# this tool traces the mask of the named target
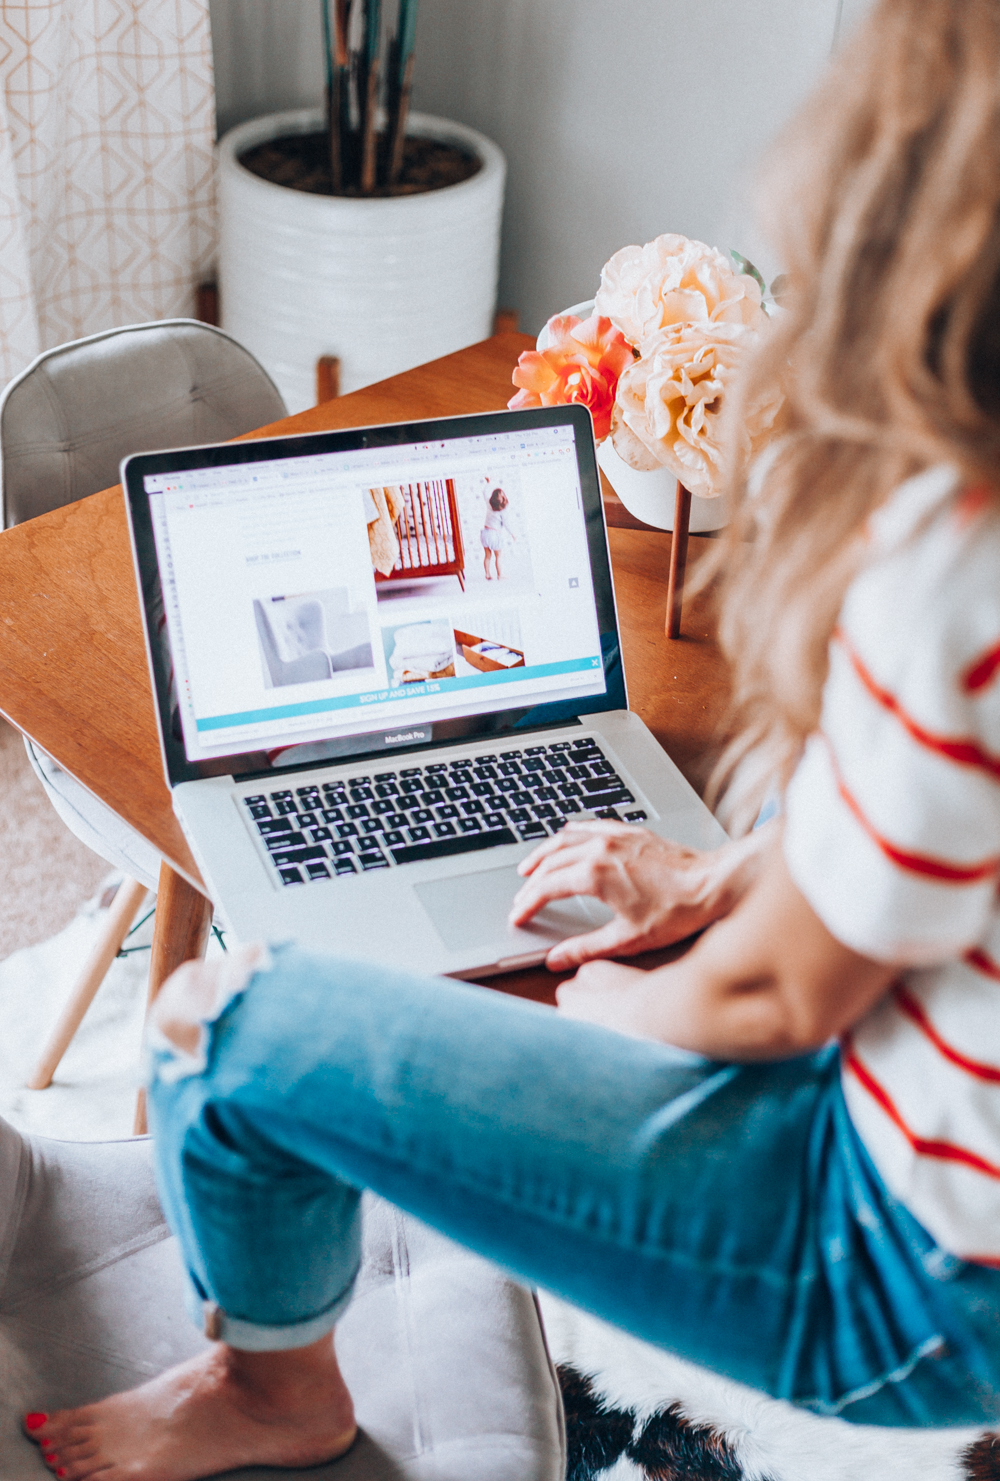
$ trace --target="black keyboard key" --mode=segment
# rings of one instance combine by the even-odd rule
[[[467,817],[478,816],[485,814],[486,808],[485,804],[479,799],[475,799],[461,804],[461,811],[463,815]]]
[[[395,848],[391,851],[396,864],[425,861],[517,842],[515,834],[507,827],[470,834],[461,834],[454,837],[441,837],[425,843],[417,843],[401,848]]]
[[[473,774],[481,784],[496,781],[499,774],[496,768],[483,766],[475,767],[472,774]]]
[[[553,818],[548,819],[548,826],[553,833],[558,831],[565,826],[567,819],[563,816],[558,814]]]
[[[435,817],[439,820],[458,818],[459,814],[458,807],[454,804],[446,803],[438,806],[434,809]]]
[[[501,813],[493,812],[495,813],[487,813],[484,819],[484,827],[490,830],[495,830],[502,829],[505,825],[505,820]]]
[[[299,828],[306,828],[317,825],[318,819],[315,813],[311,812],[304,812],[296,815],[296,823]]]
[[[556,816],[556,809],[549,803],[540,803],[535,806],[533,810],[536,819],[550,819]]]
[[[335,825],[335,830],[338,838],[358,837],[359,833],[358,825],[352,821]]]
[[[380,798],[372,804],[372,811],[375,815],[380,816],[394,812],[400,804],[398,796],[397,798]]]
[[[433,826],[433,832],[436,837],[441,838],[455,835],[457,831],[454,823],[450,821],[437,822]]]
[[[565,770],[568,776],[577,780],[581,780],[589,777],[589,771],[584,767],[576,765],[568,765]]]
[[[553,754],[565,752],[571,749],[571,742],[559,742],[551,744],[548,748],[549,752]]]
[[[624,815],[625,820],[636,823],[640,823],[647,820],[647,813],[640,809],[627,812]]]
[[[307,830],[307,836],[310,843],[317,843],[333,839],[330,828],[321,826]]]
[[[321,810],[320,815],[325,823],[343,822],[345,815],[343,810],[339,808],[327,808]]]
[[[287,834],[293,831],[293,824],[289,819],[284,818],[280,819],[270,819],[262,820],[257,823],[258,832],[264,836]]]
[[[563,814],[570,814],[579,813],[581,810],[577,802],[571,798],[563,798],[558,805]]]
[[[590,797],[612,792],[621,794],[625,790],[623,785],[617,777],[612,776],[612,778],[601,777],[584,779],[581,784],[585,794]]]
[[[269,851],[272,855],[277,851],[297,846],[303,846],[306,842],[305,835],[300,832],[290,832],[284,834],[268,836],[264,841]]]
[[[285,815],[297,812],[297,803],[293,800],[289,798],[287,799],[275,800],[274,809],[278,815]]]
[[[546,785],[536,788],[534,795],[538,801],[547,802],[557,801],[558,795],[554,788]]]
[[[370,786],[372,779],[369,775],[359,775],[361,776],[349,777],[346,784],[350,787]]]
[[[405,843],[404,832],[400,829],[395,829],[389,830],[384,833],[383,842],[387,845],[399,845]]]
[[[614,807],[603,807],[595,810],[597,817],[606,820],[620,821],[621,817]]]
[[[255,820],[271,819],[272,815],[270,807],[265,803],[255,803],[249,807],[250,816]]]
[[[286,867],[279,870],[283,885],[290,885],[301,884],[305,882],[299,869],[294,867]]]
[[[544,823],[537,821],[533,821],[519,824],[518,829],[522,840],[530,840],[544,838],[549,835]]]
[[[520,758],[523,753],[519,750],[511,750],[500,753],[501,760],[506,761],[516,760]]]
[[[306,869],[307,874],[311,880],[326,879],[330,878],[330,873],[325,863],[317,862],[307,864]]]
[[[335,872],[338,876],[348,874],[352,874],[356,873],[356,867],[352,858],[344,857],[335,858],[333,865]]]
[[[482,826],[480,820],[475,817],[459,819],[458,828],[460,833],[475,833],[481,831]]]
[[[400,784],[401,792],[408,795],[416,794],[423,791],[423,780],[413,777],[402,779]]]
[[[602,777],[617,777],[613,767],[605,760],[602,758],[591,763],[589,768],[592,775]]]
[[[359,804],[355,803],[348,806],[345,811],[348,819],[355,820],[372,816],[368,805],[363,803]]]
[[[522,773],[522,769],[520,765],[516,763],[505,762],[500,765],[499,770],[501,776],[510,778],[515,777],[519,777]]]
[[[429,775],[447,772],[448,768],[446,763],[437,763],[429,765],[425,768],[425,774]]]
[[[384,820],[380,818],[374,818],[368,817],[360,820],[359,824],[362,834],[367,835],[382,831],[384,824]]]
[[[429,840],[431,836],[429,828],[421,825],[410,827],[407,831],[408,837],[408,841],[414,843]]]
[[[497,791],[502,794],[509,794],[520,790],[520,779],[512,777],[501,777],[496,784]]]
[[[433,807],[442,804],[445,800],[443,792],[444,791],[434,789],[425,791],[422,800],[424,807]]]
[[[294,847],[276,851],[272,855],[273,861],[279,868],[285,866],[306,863],[311,860],[325,860],[327,856],[324,848],[320,845]]]
[[[418,766],[401,770],[399,774],[401,778],[411,778],[420,776],[422,773],[422,768]]]
[[[462,802],[468,800],[470,793],[469,789],[464,786],[454,786],[446,788],[444,794],[448,801],[454,803]]]
[[[389,867],[389,862],[382,853],[381,851],[362,852],[357,856],[363,870],[381,869]]]
[[[532,794],[525,790],[520,790],[509,794],[508,803],[517,807],[523,807],[530,806],[534,799]]]
[[[245,805],[249,807],[256,805],[267,804],[267,797],[263,794],[246,797],[243,800]]]
[[[543,745],[525,748],[524,755],[527,757],[534,757],[545,754],[548,748]]]
[[[571,781],[560,784],[559,790],[563,797],[580,797],[582,794],[582,788],[578,783]]]
[[[338,858],[352,855],[354,851],[354,842],[350,839],[340,839],[330,843],[329,848],[335,859]]]
[[[434,821],[434,816],[433,812],[426,808],[412,809],[410,815],[410,819],[413,824],[426,824]]]
[[[523,762],[523,772],[530,773],[544,772],[546,768],[544,761],[539,757],[535,756],[531,756]]]
[[[393,830],[405,828],[409,822],[409,817],[403,813],[394,813],[388,815],[382,819],[383,827]]]
[[[392,782],[396,780],[396,772],[391,771],[380,773],[374,775],[375,784]]]
[[[519,807],[510,809],[508,813],[509,819],[518,825],[531,821],[531,815],[527,808]]]
[[[395,781],[387,782],[377,783],[374,790],[377,798],[384,799],[399,795],[399,788]]]
[[[374,794],[370,787],[351,787],[349,794],[352,802],[356,803],[363,802],[369,802],[373,800]]]
[[[497,795],[495,789],[487,783],[483,782],[478,782],[471,785],[469,789],[473,797],[482,798],[489,798]]]
[[[558,785],[565,784],[568,780],[566,773],[559,768],[550,766],[546,778],[547,782],[551,785]]]
[[[274,801],[283,800],[287,800],[292,798],[292,792],[289,790],[280,790],[270,793],[271,797]]]

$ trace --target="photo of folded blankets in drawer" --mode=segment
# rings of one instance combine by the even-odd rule
[[[464,632],[455,629],[454,634],[455,643],[464,659],[475,668],[485,672],[507,669],[525,665],[525,657],[523,652],[510,646]]]

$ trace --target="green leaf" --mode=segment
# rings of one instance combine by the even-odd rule
[[[758,284],[761,289],[762,293],[766,293],[766,285],[763,277],[754,264],[736,250],[731,248],[730,255],[741,273],[751,276]]]

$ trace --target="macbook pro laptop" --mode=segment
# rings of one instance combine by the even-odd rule
[[[594,928],[609,916],[596,901],[577,898],[548,907],[524,930],[507,925],[520,860],[572,817],[617,817],[695,847],[713,846],[725,838],[720,827],[627,702],[592,427],[583,407],[557,407],[240,442],[132,456],[121,465],[166,772],[174,807],[215,906],[237,940],[296,938],[305,945],[418,970],[473,976],[539,963],[556,940]]]

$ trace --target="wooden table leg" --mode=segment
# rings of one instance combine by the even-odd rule
[[[667,638],[677,638],[680,634],[684,581],[687,556],[691,506],[691,494],[678,480],[676,494],[669,574],[665,630]]]
[[[160,870],[154,934],[152,946],[147,1003],[147,1015],[165,981],[175,969],[185,962],[202,958],[207,947],[212,917],[212,903],[164,862]],[[144,1135],[147,1130],[145,1090],[139,1090],[134,1127],[134,1135]]]

